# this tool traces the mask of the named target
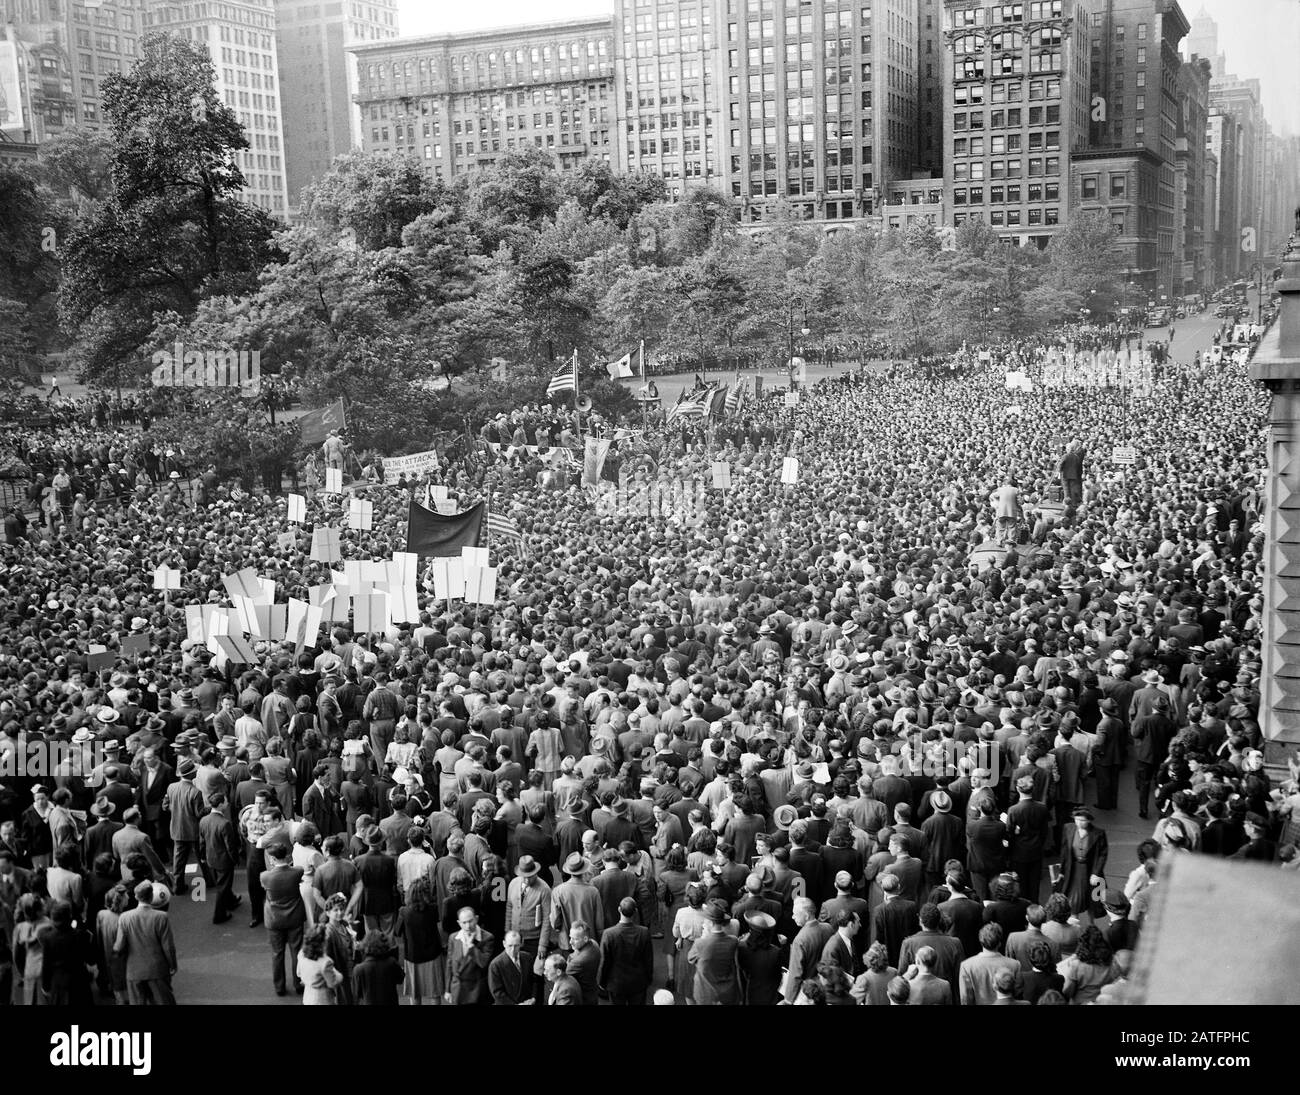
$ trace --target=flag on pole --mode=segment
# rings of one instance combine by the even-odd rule
[[[734,384],[728,392],[725,399],[725,409],[727,414],[734,414],[738,413],[744,401],[746,386],[741,379],[738,372]]]
[[[667,416],[670,421],[673,417],[688,418],[702,418],[706,413],[706,404],[703,398],[695,396],[688,397],[684,389],[677,402],[669,411]]]
[[[514,520],[506,515],[489,511],[487,515],[487,530],[490,535],[498,535],[522,540],[522,531]]]
[[[726,409],[726,403],[728,395],[728,388],[725,384],[720,387],[714,387],[711,391],[707,407],[709,416],[722,417]]]
[[[346,428],[346,415],[344,401],[340,398],[335,403],[323,408],[308,412],[299,418],[300,433],[301,444],[321,444],[334,429],[342,430]]]
[[[640,375],[644,382],[646,375],[645,342],[643,338],[639,345],[639,353]]]
[[[611,379],[630,378],[635,375],[631,364],[633,353],[629,351],[616,361],[606,364],[607,371]]]
[[[585,440],[582,485],[594,487],[598,485],[601,478],[601,474],[611,443],[608,439],[590,438]]]
[[[563,391],[577,391],[577,354],[575,350],[573,359],[553,377],[548,386],[546,393],[548,397]]]

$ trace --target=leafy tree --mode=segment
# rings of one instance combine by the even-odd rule
[[[485,250],[492,251],[503,241],[520,250],[526,245],[530,230],[536,230],[548,218],[553,217],[561,205],[562,193],[553,158],[543,150],[534,146],[502,155],[489,169],[460,177],[457,181],[457,195],[473,231],[479,236]]]
[[[666,185],[662,177],[648,172],[629,175],[616,174],[606,161],[591,159],[585,161],[573,172],[565,176],[562,186],[564,195],[575,202],[587,219],[607,219],[620,230],[626,229],[633,218],[641,209],[654,203],[666,202],[668,197]]]
[[[56,249],[66,220],[52,203],[48,192],[41,189],[29,174],[15,167],[0,162],[0,296],[32,303],[57,287],[58,265],[55,252],[46,241],[51,241]]]
[[[245,182],[234,157],[249,145],[234,111],[220,102],[214,87],[214,65],[204,47],[164,34],[151,34],[142,39],[140,59],[129,75],[110,75],[103,84],[104,107],[111,124],[113,190],[110,197],[92,204],[64,244],[60,308],[64,323],[78,334],[80,355],[86,374],[101,377],[143,368],[146,357],[139,351],[152,329],[154,312],[192,313],[205,294],[251,292],[260,269],[278,257],[272,245],[273,222],[265,212],[240,201],[236,195]]]
[[[442,186],[431,181],[419,161],[403,155],[350,152],[336,157],[326,175],[302,191],[302,210],[307,222],[337,234],[349,234],[359,248],[370,251],[399,246],[406,226],[450,202]]]
[[[0,297],[0,382],[26,384],[39,379],[39,360],[37,356],[28,306],[24,302]]]
[[[214,464],[222,478],[238,478],[248,490],[260,480],[271,490],[279,492],[282,469],[288,465],[298,444],[299,428],[296,421],[281,421],[272,426],[260,401],[221,391],[203,390],[175,394],[166,412],[152,424],[151,433],[162,445],[185,452],[193,471]]]
[[[99,132],[78,128],[55,136],[41,144],[37,169],[40,179],[55,193],[69,198],[75,203],[107,199],[112,189],[112,144]]]

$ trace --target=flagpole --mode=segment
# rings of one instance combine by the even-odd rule
[[[578,350],[574,348],[572,362],[574,385],[575,413],[577,417],[578,437],[581,447],[583,443],[582,416],[580,405],[580,395],[578,361]]]
[[[647,401],[644,339],[642,338],[639,346],[640,366],[640,370],[642,382],[642,387],[639,394],[642,409],[643,433],[648,429],[647,418]]]

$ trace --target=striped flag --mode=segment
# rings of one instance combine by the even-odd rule
[[[736,382],[727,393],[725,401],[725,409],[727,414],[734,414],[739,411],[744,400],[745,394],[745,387],[737,374]]]
[[[668,413],[668,418],[678,417],[685,418],[702,418],[706,414],[708,404],[705,396],[695,396],[687,397],[683,391],[682,396]]]
[[[489,511],[486,520],[487,531],[491,535],[496,535],[518,539],[522,539],[522,533],[517,523],[512,519],[502,514]]]
[[[725,412],[728,389],[726,385],[712,388],[707,405],[709,416],[721,417]]]
[[[575,350],[573,359],[553,377],[548,386],[546,393],[548,397],[562,391],[577,391],[577,354]]]

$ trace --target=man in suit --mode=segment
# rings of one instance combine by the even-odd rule
[[[112,836],[112,851],[119,864],[124,864],[129,856],[136,853],[144,855],[156,879],[165,879],[170,880],[162,860],[148,836],[140,827],[141,813],[137,807],[133,806],[127,809],[123,817],[123,827]]]
[[[622,901],[626,898],[636,899],[638,895],[638,878],[625,870],[626,862],[621,852],[614,849],[607,849],[602,856],[602,870],[593,880],[593,885],[599,893],[603,911],[603,919],[606,924],[616,924],[618,917],[618,910]]]
[[[203,854],[200,838],[200,821],[208,810],[202,794],[195,782],[197,767],[191,758],[186,757],[181,760],[177,770],[179,779],[166,787],[161,808],[169,817],[169,834],[173,848],[172,876],[175,884],[175,893],[179,896],[187,893],[186,870],[191,853],[197,861],[205,884],[212,885],[211,874]]]
[[[952,861],[948,864],[944,883],[952,896],[939,905],[940,914],[949,925],[948,933],[961,942],[965,957],[970,958],[979,952],[978,934],[983,922],[983,905],[971,896],[966,887],[966,873],[960,862]]]
[[[1029,973],[1033,968],[1031,953],[1035,944],[1042,943],[1048,947],[1053,967],[1061,958],[1060,945],[1044,934],[1041,929],[1046,917],[1043,906],[1032,903],[1026,911],[1027,930],[1011,933],[1007,938],[1005,950],[1007,957],[1015,959],[1020,962],[1022,973]]]
[[[650,930],[636,923],[639,914],[636,899],[627,895],[618,904],[618,923],[606,930],[600,939],[601,963],[598,975],[598,986],[615,1005],[643,1004],[654,974],[654,958]]]
[[[605,925],[605,913],[600,891],[585,878],[591,864],[579,853],[575,852],[566,859],[562,869],[566,879],[551,892],[551,926],[555,933],[556,945],[561,952],[568,953],[572,948],[570,933],[573,924],[580,921],[586,925],[589,933],[599,936]]]
[[[938,957],[934,948],[930,946],[923,946],[915,953],[915,967],[908,967],[907,974],[910,984],[910,988],[907,1001],[908,1005],[951,1005],[953,1001],[952,990],[949,981],[933,972]]]
[[[556,953],[547,957],[544,966],[544,975],[549,986],[545,1000],[548,1006],[580,1006],[584,1003],[582,989],[578,981],[567,972],[567,960],[562,954]]]
[[[124,769],[119,765],[106,764],[104,768],[105,783],[97,792],[97,798],[110,800],[116,808],[112,816],[120,821],[128,808],[136,804],[136,790],[129,784],[123,780]]]
[[[1122,757],[1121,736],[1126,733],[1124,725],[1119,716],[1120,708],[1115,699],[1107,698],[1100,701],[1099,706],[1102,716],[1097,725],[1091,758],[1093,770],[1096,776],[1096,809],[1111,811],[1117,807],[1117,779]]]
[[[233,894],[233,880],[243,850],[238,831],[226,813],[226,795],[219,791],[209,797],[209,811],[199,822],[199,834],[203,857],[212,877],[212,887],[215,892],[213,923],[220,924],[230,919],[233,911],[242,900]]]
[[[1075,716],[1069,716],[1063,719],[1059,731],[1058,744],[1052,752],[1058,774],[1056,807],[1052,831],[1052,848],[1059,846],[1061,832],[1071,816],[1073,809],[1086,801],[1086,785],[1090,748],[1087,752],[1072,744],[1075,734]]]
[[[1154,698],[1151,712],[1137,717],[1131,723],[1130,734],[1134,747],[1139,818],[1147,819],[1149,815],[1149,798],[1158,769],[1167,757],[1169,744],[1178,728],[1169,716],[1169,698],[1162,693]]]
[[[297,955],[302,943],[306,921],[306,909],[299,889],[305,871],[290,864],[291,850],[288,845],[278,842],[266,848],[265,853],[269,867],[259,877],[265,895],[264,916],[272,953],[272,974],[277,996],[287,995],[285,970],[286,956],[292,965],[295,991],[301,995],[303,986],[297,975]]]
[[[343,826],[339,814],[336,795],[329,785],[331,766],[324,762],[318,762],[312,772],[312,782],[303,795],[300,808],[303,819],[313,824],[323,839],[342,830]]]
[[[140,811],[142,820],[141,827],[164,855],[167,851],[168,831],[162,824],[168,787],[175,779],[173,769],[162,761],[156,748],[144,749],[142,756],[143,767],[136,793],[136,804]]]
[[[448,987],[445,999],[448,1004],[461,1005],[490,1005],[493,1001],[487,970],[491,963],[495,941],[492,935],[480,926],[477,913],[472,907],[467,906],[459,910],[457,918],[459,930],[451,935],[448,941],[447,971]]]
[[[145,880],[137,885],[134,892],[138,906],[121,914],[113,947],[114,954],[125,959],[128,999],[132,1006],[149,1005],[175,1005],[176,1001],[171,987],[171,980],[178,968],[174,938],[167,913],[154,907],[154,884]]]
[[[534,1003],[534,975],[530,958],[522,950],[522,940],[519,931],[509,930],[504,936],[502,953],[493,958],[488,966],[488,984],[494,1004],[507,1006],[530,1005]]]
[[[891,966],[897,967],[904,940],[917,929],[917,903],[903,898],[901,880],[895,875],[881,875],[879,882],[883,895],[883,902],[874,910],[872,925],[872,940],[885,946]]]
[[[1037,902],[1041,886],[1043,862],[1051,832],[1051,810],[1033,797],[1034,783],[1030,776],[1021,776],[1016,785],[1019,801],[1008,810],[1007,817],[1010,868],[1020,877],[1022,895],[1032,902]]]
[[[112,841],[115,834],[123,828],[121,821],[113,819],[117,809],[113,802],[106,798],[98,798],[91,806],[89,812],[95,820],[87,829],[83,837],[82,847],[84,864],[92,867],[97,856],[103,853],[113,855]]]
[[[567,972],[580,986],[583,1005],[595,1007],[598,1003],[598,978],[600,963],[600,950],[590,937],[590,928],[581,920],[570,923],[568,935],[571,948],[567,954]]]
[[[934,812],[926,818],[921,827],[926,840],[926,854],[924,860],[925,881],[929,888],[943,883],[945,864],[951,859],[966,860],[965,838],[966,832],[963,820],[952,812],[952,799],[945,790],[935,790],[929,797],[929,802]]]
[[[813,900],[807,897],[797,897],[794,902],[793,917],[798,930],[792,941],[787,975],[782,991],[783,996],[788,1004],[792,1004],[799,994],[802,982],[816,978],[816,970],[827,942],[835,932],[835,928],[816,917],[817,908]]]
[[[378,827],[372,827],[366,836],[368,851],[354,860],[361,884],[360,911],[364,919],[366,931],[391,931],[395,921],[399,902],[399,884],[396,858],[385,852],[386,838]]]
[[[979,937],[981,953],[964,961],[959,969],[960,1001],[962,1005],[993,1005],[999,996],[995,981],[1000,970],[1011,973],[1014,997],[1020,995],[1022,984],[1020,961],[1003,956],[999,951],[1003,941],[1003,933],[999,924],[989,923],[980,928]]]
[[[900,952],[898,968],[905,971],[914,963],[920,964],[919,954],[927,948],[935,956],[925,971],[948,983],[951,989],[949,1002],[958,998],[959,990],[959,969],[966,956],[962,942],[943,930],[943,921],[939,906],[930,902],[921,906],[918,915],[921,931],[905,938]]]
[[[975,894],[981,901],[990,899],[989,880],[1003,871],[1006,861],[1006,849],[1004,843],[1007,833],[1007,826],[995,815],[996,805],[992,798],[984,797],[979,800],[979,819],[967,824],[967,865]]]
[[[856,977],[858,946],[855,941],[863,926],[859,915],[853,910],[845,908],[836,912],[830,920],[834,931],[824,945],[820,959],[821,963],[829,963],[840,967],[851,981]]]

